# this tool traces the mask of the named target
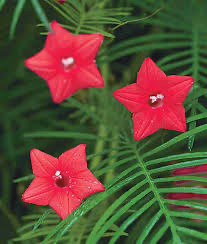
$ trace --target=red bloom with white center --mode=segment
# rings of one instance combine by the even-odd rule
[[[25,61],[26,66],[44,79],[45,79],[48,85],[54,102],[59,103],[69,97],[75,92],[80,89],[92,87],[104,87],[104,81],[95,63],[95,58],[102,43],[103,39],[103,34],[86,34],[74,35],[62,27],[54,20],[51,24],[52,33],[48,34],[45,46],[40,52]]]
[[[166,76],[165,74],[150,58],[146,58],[138,73],[137,82],[123,88],[119,89],[113,93],[114,97],[121,103],[131,112],[133,113],[134,135],[135,140],[139,140],[146,137],[162,128],[165,129],[185,132],[186,130],[185,110],[182,104],[193,84],[194,80],[192,77],[184,76],[174,76],[176,75]]]
[[[22,196],[22,200],[25,202],[32,203],[38,205],[50,205],[56,212],[60,217],[64,219],[71,213],[80,205],[82,200],[92,194],[99,192],[104,191],[104,187],[87,168],[87,164],[85,150],[86,144],[80,144],[74,148],[67,151],[61,155],[58,159],[36,149],[31,150],[30,154],[31,158],[32,167],[35,178],[27,189]]]

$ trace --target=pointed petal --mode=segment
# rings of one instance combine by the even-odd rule
[[[58,159],[37,149],[32,149],[30,153],[31,161],[32,165],[33,173],[35,176],[39,176],[43,177],[52,176],[54,175],[58,167]]]
[[[194,80],[192,77],[186,76],[181,76],[171,75],[166,78],[167,86],[168,87],[167,90],[168,95],[172,100],[173,101],[177,103],[182,103],[185,99],[191,88],[194,82]]]
[[[73,56],[73,51],[74,35],[65,29],[55,21],[54,20],[51,24],[52,33],[50,33],[48,34],[45,46],[46,50],[50,53],[55,57],[61,57]]]
[[[121,103],[131,112],[133,113],[142,111],[148,108],[148,103],[147,105],[148,99],[148,94],[147,94],[142,90],[139,87],[139,86],[135,83],[132,84],[117,90],[113,93],[113,96]]]
[[[48,205],[51,198],[53,197],[54,193],[54,187],[51,183],[50,179],[46,178],[39,177],[35,177],[35,178],[27,189],[22,196],[22,201],[38,205]]]
[[[99,88],[104,87],[104,80],[97,67],[95,63],[94,62],[84,66],[80,66],[77,68],[77,72],[74,72],[74,76],[73,78],[75,82],[74,85],[76,88],[76,90],[93,87]]]
[[[198,165],[196,166],[187,167],[183,168],[177,169],[173,171],[172,175],[175,176],[194,174],[194,175],[200,173],[206,173],[207,171],[207,165]]]
[[[143,112],[135,113],[133,115],[133,128],[134,139],[136,140],[140,140],[152,134],[161,128],[161,122],[160,120],[161,114],[160,110],[154,111],[151,109],[148,110]]]
[[[163,87],[165,83],[166,76],[164,72],[149,58],[146,58],[143,63],[138,73],[137,78],[137,84],[143,88],[147,90],[153,90],[159,89]],[[156,91],[158,92],[160,90]]]
[[[55,104],[56,103],[60,103],[64,100],[69,97],[76,91],[72,83],[73,79],[72,76],[67,75],[67,76],[62,72],[60,73],[59,73],[47,82],[51,93],[52,98]]]
[[[51,78],[56,75],[57,72],[55,66],[56,68],[56,60],[44,49],[32,57],[25,60],[25,64],[27,68],[28,68],[34,72],[39,76],[44,79],[47,80]]]
[[[60,163],[61,170],[66,171],[72,169],[82,170],[87,169],[87,164],[85,148],[86,148],[86,144],[81,144],[69,150],[64,153],[58,158]]]
[[[177,169],[172,172],[173,177],[174,176],[178,176],[189,175],[191,174],[196,175],[202,173],[206,173],[207,171],[207,165],[196,165],[198,166],[194,166],[183,168]],[[176,185],[185,184],[193,181],[189,181],[185,180],[186,181],[181,180],[183,181],[175,181],[174,184]],[[207,175],[202,176],[205,177],[207,177]]]
[[[70,214],[77,208],[78,208],[81,203],[81,199],[77,198],[71,191],[67,191],[63,190],[64,191],[57,191],[52,199],[51,199],[49,204],[59,216],[63,219],[67,217]]]
[[[165,106],[162,118],[162,128],[164,129],[173,130],[183,132],[187,131],[186,130],[186,125],[185,112],[184,107],[180,104],[173,104],[175,105]]]
[[[185,199],[189,199],[193,198],[193,193],[169,193],[168,196],[169,199],[178,199],[176,200]]]
[[[104,185],[99,182],[96,178],[90,171],[90,170],[87,169],[83,171],[75,171],[77,172],[73,173],[72,178],[71,189],[76,196],[81,199],[83,199],[87,197],[92,194],[99,192],[106,190],[105,189]]]
[[[104,81],[95,63],[92,63],[88,65],[83,67],[78,65],[70,71],[70,73],[59,72],[58,74],[47,82],[51,93],[52,98],[55,103],[59,103],[68,98],[74,93],[78,90],[81,89],[93,87],[104,87]]]
[[[176,200],[185,199],[207,199],[207,194],[203,194],[191,193],[171,193],[168,195],[170,199],[178,199]]]
[[[74,54],[76,59],[79,59],[79,62],[83,62],[81,63],[84,64],[89,63],[94,60],[101,45],[103,41],[104,36],[101,34],[82,34],[75,36],[75,41],[74,46],[75,52]]]

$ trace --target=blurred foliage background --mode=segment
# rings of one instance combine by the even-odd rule
[[[23,243],[40,243],[60,222],[58,217],[44,208],[21,203],[21,195],[27,187],[32,177],[29,153],[32,148],[37,148],[50,154],[56,156],[76,145],[82,143],[87,143],[87,153],[89,157],[89,166],[101,180],[105,182],[117,183],[113,179],[131,180],[133,171],[126,172],[129,166],[136,168],[136,161],[133,156],[127,155],[127,150],[134,146],[130,114],[111,97],[112,91],[135,81],[138,69],[145,58],[149,56],[168,74],[192,75],[196,80],[194,89],[185,103],[188,119],[190,132],[182,138],[175,132],[160,131],[153,137],[147,138],[142,146],[145,152],[164,145],[155,157],[152,152],[150,160],[157,159],[182,153],[201,152],[204,154],[191,157],[205,158],[206,144],[206,119],[207,115],[206,104],[207,84],[206,16],[207,4],[205,0],[174,0],[170,1],[154,0],[71,0],[66,7],[58,5],[55,0],[39,0],[43,12],[36,11],[34,1],[21,1],[23,6],[16,6],[20,0],[0,1],[2,8],[0,14],[0,52],[1,56],[0,69],[1,78],[0,89],[1,136],[0,179],[0,231],[2,244],[14,238],[14,242],[19,241]],[[46,30],[44,26],[45,16],[50,21],[54,19],[63,24],[72,32],[90,33],[101,32],[105,35],[105,40],[98,57],[97,62],[106,82],[106,89],[81,90],[61,105],[54,104],[51,99],[48,88],[43,80],[24,67],[24,60],[38,52],[44,45]],[[99,239],[93,239],[96,234],[107,222],[103,218],[106,208],[108,216],[114,217],[118,210],[114,207],[110,210],[110,205],[121,196],[129,203],[131,199],[145,190],[144,186],[137,187],[144,178],[140,177],[137,181],[133,179],[130,184],[119,189],[118,193],[106,199],[102,202],[89,213],[90,222],[83,218],[74,224],[66,238],[63,233],[59,235],[60,243],[85,243],[89,235],[89,243],[109,243],[110,238],[116,235],[117,243],[182,243],[177,240],[185,239],[185,243],[206,243],[206,218],[198,217],[205,221],[201,223],[203,229],[195,228],[204,234],[202,239],[197,232],[199,241],[194,241],[185,233],[172,240],[169,229],[158,226],[157,230],[164,230],[156,240],[152,239],[156,232],[152,230],[155,219],[151,218],[159,208],[156,204],[139,222],[136,218],[120,230],[119,228],[126,218],[135,213],[149,201],[154,200],[150,196],[145,199],[137,199],[136,205],[131,208],[123,209],[118,218],[112,219],[104,233],[99,232]],[[91,15],[86,15],[85,23],[80,25],[80,19],[84,13],[76,11],[84,4],[85,12],[91,11]],[[148,222],[152,224],[141,235],[140,224],[144,227]],[[118,209],[125,206],[123,199],[117,204]],[[128,191],[137,185],[133,194],[126,195]],[[177,157],[180,162],[185,162],[186,156]],[[80,226],[84,226],[83,234],[80,239]],[[52,238],[44,243],[56,243]],[[193,226],[191,219],[196,216],[186,216]],[[166,161],[169,165],[173,157]],[[157,174],[154,178],[160,178],[161,174]],[[44,228],[38,232],[40,224]],[[167,186],[172,187],[170,179]],[[163,223],[163,219],[159,218],[159,223]],[[101,215],[103,222],[98,222]],[[100,162],[105,162],[99,168]],[[16,17],[17,25],[13,22]],[[169,172],[163,176],[169,176]],[[156,193],[152,189],[152,195]]]

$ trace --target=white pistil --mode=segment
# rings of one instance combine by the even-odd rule
[[[63,57],[62,62],[64,66],[68,66],[74,63],[74,58],[72,57],[68,57],[70,58],[64,58]]]
[[[56,171],[55,176],[59,176],[61,172],[60,171]]]
[[[161,94],[158,94],[157,97],[159,99],[163,99],[165,97]]]
[[[151,102],[153,103],[157,101],[157,97],[155,96],[150,96]]]
[[[157,94],[157,96],[150,96],[151,102],[153,103],[157,101],[158,99],[162,99],[165,97],[161,94]]]

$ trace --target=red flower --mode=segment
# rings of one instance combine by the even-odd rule
[[[58,2],[62,4],[66,2],[68,0],[57,0]]]
[[[172,173],[172,176],[181,176],[193,174],[201,174],[205,172],[206,174],[207,170],[207,165],[197,165],[195,166],[187,167],[174,170]],[[190,181],[184,180],[182,181],[177,181],[173,183],[176,185],[182,185],[180,184],[190,183]],[[203,177],[207,177],[207,174],[203,176]]]
[[[103,40],[103,35],[99,34],[86,34],[74,35],[63,28],[54,20],[51,24],[52,33],[48,34],[45,46],[40,52],[25,61],[26,66],[44,79],[45,79],[48,85],[54,102],[59,103],[69,97],[75,92],[80,89],[92,87],[104,87],[104,81],[96,65],[95,60],[96,55]]]
[[[74,148],[67,151],[61,155],[58,159],[36,149],[31,150],[30,154],[33,171],[35,178],[27,189],[22,196],[22,200],[25,202],[32,203],[38,205],[50,205],[57,213],[60,217],[64,219],[78,207],[83,199],[94,193],[104,191],[104,187],[87,168],[87,164],[85,150],[86,144],[80,144]]]
[[[200,174],[204,174],[203,177],[207,177],[207,165],[203,164],[205,165],[200,165],[188,167],[177,169],[172,171],[172,176],[186,176],[190,175],[199,176]],[[175,193],[170,193],[167,195],[169,199],[174,200],[182,200],[193,199],[194,201],[202,203],[203,200],[204,202],[207,198],[207,194],[191,193],[173,192]],[[195,187],[207,188],[207,185],[197,185],[195,181],[181,180],[179,181],[175,181],[173,184],[179,188],[179,186],[182,187],[194,186]],[[174,208],[181,209],[189,209],[197,211],[193,213],[198,214],[205,215],[205,213],[203,212],[198,212],[197,209],[191,207],[179,205],[170,205]],[[203,220],[194,219],[194,221],[200,222]]]
[[[114,97],[121,103],[131,112],[133,113],[134,135],[135,140],[139,140],[150,135],[160,129],[160,128],[185,132],[186,130],[185,110],[182,104],[190,89],[194,81],[193,77],[183,76],[174,76],[176,75],[166,76],[164,73],[150,58],[146,58],[138,73],[137,82],[113,92]]]

